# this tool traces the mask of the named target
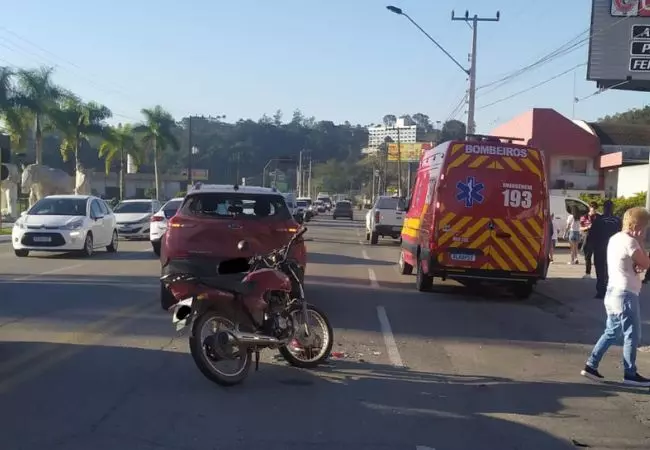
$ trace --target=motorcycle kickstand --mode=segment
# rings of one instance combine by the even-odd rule
[[[259,350],[256,350],[255,353],[255,371],[258,371],[259,369],[260,354]]]

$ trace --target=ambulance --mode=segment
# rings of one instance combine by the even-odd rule
[[[427,291],[432,288],[434,277],[457,280],[467,285],[488,281],[508,284],[518,298],[529,298],[538,279],[545,279],[548,270],[551,223],[549,212],[549,198],[543,152],[532,147],[513,143],[517,139],[475,135],[469,136],[467,141],[449,141],[423,152],[411,196],[406,207],[406,216],[401,234],[402,242],[398,265],[402,275],[409,275],[416,269],[416,286],[419,291]]]

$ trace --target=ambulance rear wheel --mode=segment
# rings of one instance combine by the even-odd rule
[[[400,252],[400,256],[398,261],[399,273],[402,275],[411,275],[413,271],[413,266],[405,262],[403,252]]]
[[[430,291],[433,286],[433,277],[428,274],[423,273],[422,265],[419,255],[417,261],[416,286],[417,290],[421,292],[426,292]]]
[[[378,236],[377,232],[372,232],[370,238],[370,243],[371,245],[375,245],[378,244],[378,240],[379,236]]]

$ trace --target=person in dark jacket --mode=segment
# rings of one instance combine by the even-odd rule
[[[621,220],[617,217],[613,215],[613,204],[610,200],[606,200],[603,205],[603,214],[595,218],[591,225],[585,244],[593,251],[594,261],[594,266],[596,273],[596,294],[595,298],[604,299],[607,287],[608,278],[607,271],[607,245],[611,236],[621,231],[622,225]]]
[[[584,237],[582,249],[583,251],[585,262],[585,278],[590,278],[591,274],[593,254],[593,249],[589,246],[590,243],[588,238],[592,223],[600,215],[596,212],[598,206],[596,202],[591,202],[589,212],[580,218],[580,230]]]

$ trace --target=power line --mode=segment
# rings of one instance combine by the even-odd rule
[[[535,89],[554,80],[571,72],[576,69],[581,67],[586,66],[586,63],[582,63],[549,78],[525,89],[517,92],[482,106],[477,109],[484,109],[494,105],[498,104]]]
[[[535,61],[500,78],[491,82],[485,84],[477,88],[477,91],[491,86],[498,85],[493,89],[488,92],[492,92],[500,87],[504,86],[508,82],[528,72],[538,68],[552,61],[575,51],[587,45],[590,38],[604,32],[625,20],[630,19],[628,15],[607,26],[590,34],[590,28],[588,28],[554,50]],[[588,36],[584,37],[585,33]]]

